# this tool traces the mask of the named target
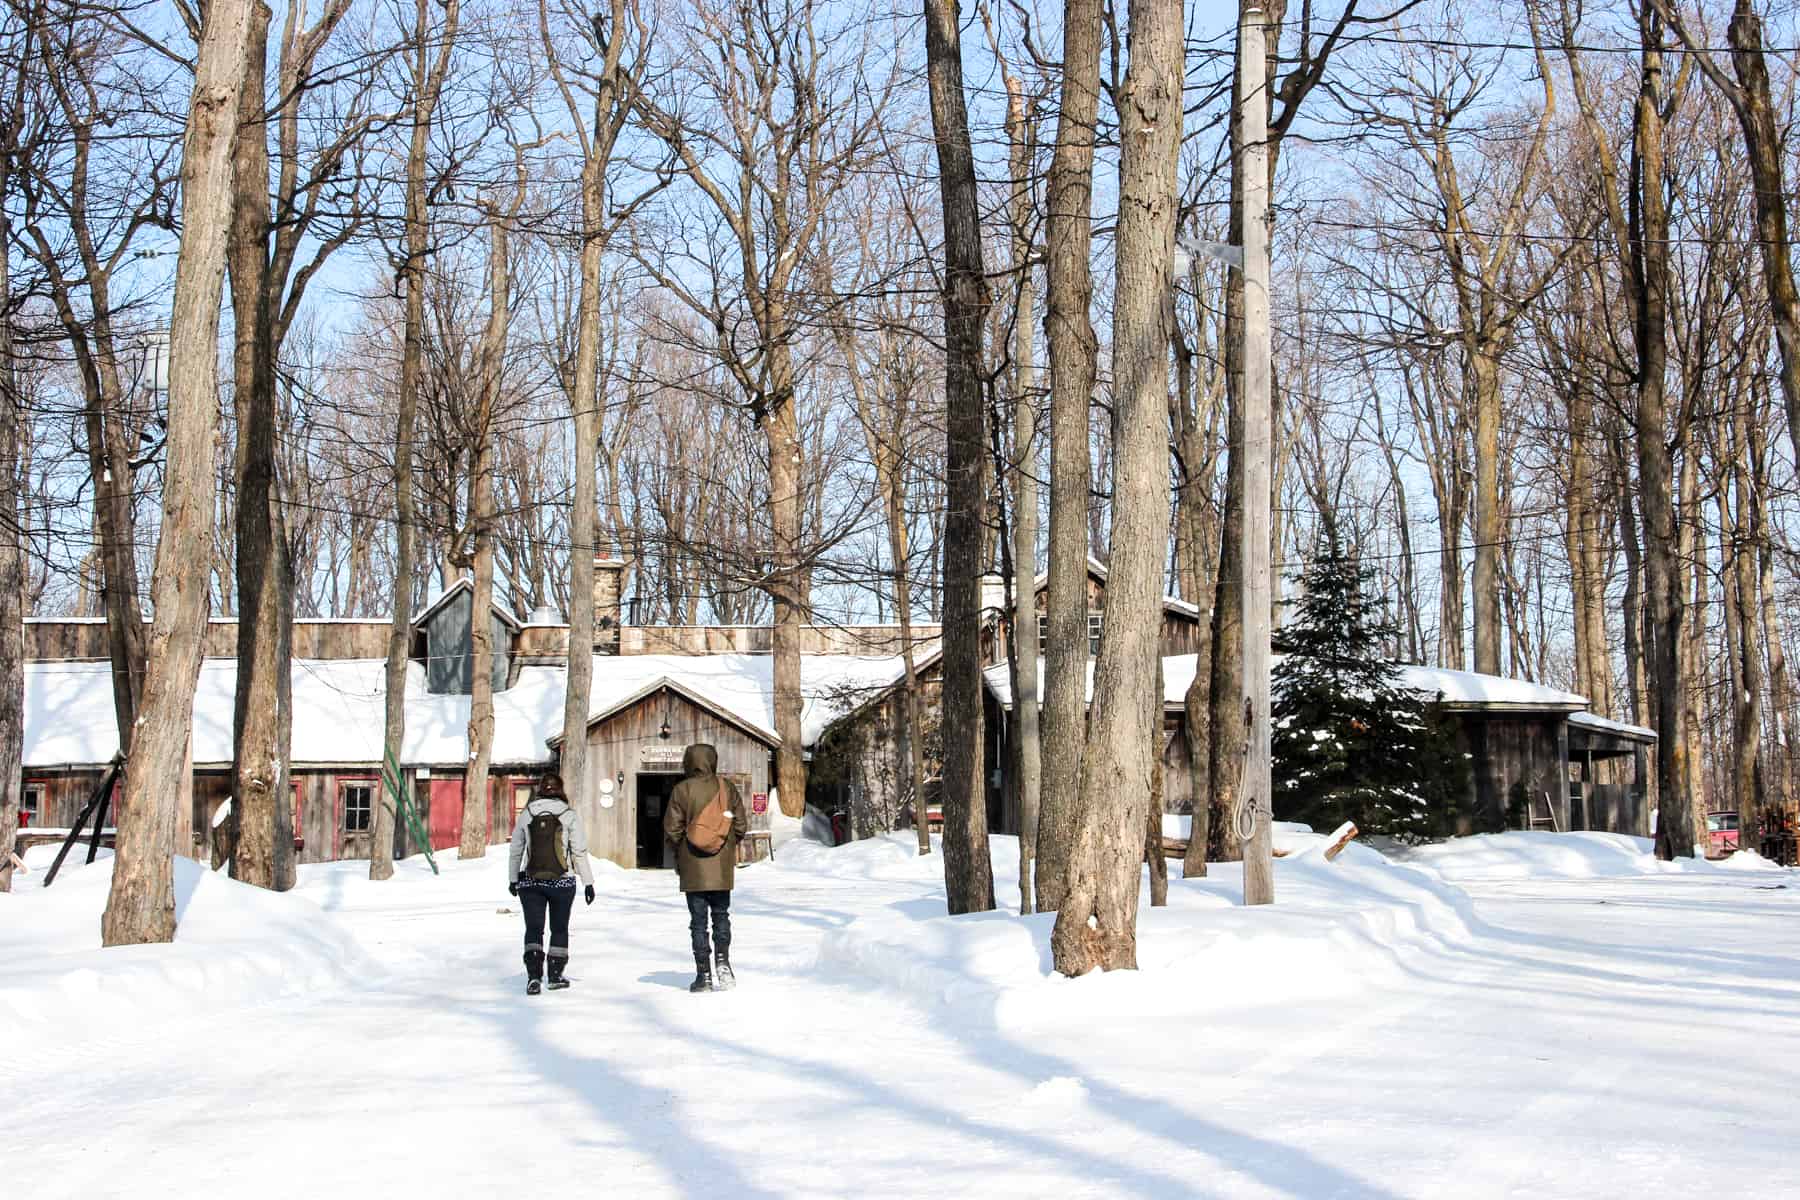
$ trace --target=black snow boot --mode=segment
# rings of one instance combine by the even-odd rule
[[[528,974],[527,995],[538,995],[542,988],[542,979],[545,957],[543,950],[539,947],[533,946],[524,950],[524,961]]]
[[[735,977],[729,959],[729,949],[727,945],[722,944],[717,947],[714,971],[714,990],[729,990],[735,986]]]
[[[548,990],[563,990],[570,986],[570,982],[564,975],[567,963],[567,956],[552,956],[548,960]]]
[[[690,993],[706,992],[712,990],[712,980],[711,965],[708,958],[696,957],[696,977],[689,989]]]

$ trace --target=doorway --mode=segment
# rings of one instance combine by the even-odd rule
[[[683,776],[673,773],[641,773],[636,776],[637,865],[641,869],[659,869],[673,866],[673,853],[663,838],[662,825],[664,812],[672,791]]]

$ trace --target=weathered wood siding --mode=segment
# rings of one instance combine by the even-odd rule
[[[42,788],[40,814],[30,825],[39,828],[69,828],[105,774],[105,768],[52,771],[36,771],[26,768],[22,783],[27,786],[35,785]],[[114,824],[110,807],[106,825]]]
[[[427,691],[438,694],[468,695],[472,690],[473,654],[471,640],[473,595],[466,589],[453,596],[430,616],[425,624],[426,670]],[[509,678],[511,627],[496,614],[489,612],[493,653],[492,678],[495,691],[505,690]]]
[[[1547,793],[1556,810],[1559,829],[1570,829],[1569,780],[1566,717],[1560,714],[1491,715],[1467,711],[1459,714],[1462,744],[1471,756],[1471,781],[1477,826],[1497,827],[1505,822],[1518,787],[1533,799]]]
[[[637,774],[679,774],[678,752],[695,743],[709,743],[718,750],[720,773],[734,779],[748,804],[754,795],[769,793],[771,743],[719,718],[675,692],[663,688],[609,718],[591,725],[587,732],[587,759],[583,795],[593,798],[588,833],[590,854],[628,868],[637,867]],[[614,781],[610,807],[603,805],[599,786],[602,779]],[[749,817],[752,829],[769,829],[767,812]],[[671,735],[663,740],[659,731],[666,718]]]

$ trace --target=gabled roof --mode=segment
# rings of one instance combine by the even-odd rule
[[[646,683],[633,692],[616,700],[588,717],[586,728],[590,729],[632,706],[665,690],[680,696],[688,702],[739,729],[771,748],[779,746],[781,740],[778,733],[709,699],[698,691],[667,675],[662,675]],[[554,749],[562,743],[562,734],[546,739],[546,745]]]
[[[473,593],[473,581],[464,575],[429,600],[412,618],[412,624],[416,627],[426,622],[458,594],[465,591]],[[496,599],[491,603],[492,611],[514,630],[522,629],[522,622],[502,603]]]

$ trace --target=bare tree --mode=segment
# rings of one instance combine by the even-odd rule
[[[1068,884],[1057,913],[1052,945],[1057,970],[1067,975],[1136,967],[1136,920],[1152,757],[1145,751],[1160,734],[1162,703],[1159,668],[1164,565],[1170,504],[1167,409],[1170,294],[1175,247],[1177,172],[1183,120],[1183,8],[1180,0],[1132,0],[1129,15],[1129,66],[1117,101],[1122,142],[1113,306],[1113,442],[1115,458],[1106,621],[1097,661],[1076,839],[1067,864]]]
[[[35,5],[29,12],[36,58],[34,102],[49,126],[19,178],[23,202],[20,243],[36,264],[77,370],[83,402],[81,427],[93,494],[93,533],[113,676],[114,703],[121,747],[128,752],[134,738],[148,650],[139,579],[135,501],[139,473],[156,455],[153,417],[145,397],[150,379],[133,379],[133,344],[141,355],[152,338],[132,328],[132,305],[114,290],[121,269],[144,251],[143,234],[173,228],[174,146],[160,117],[153,113],[159,70],[145,68],[129,37],[84,4]]]
[[[21,496],[21,443],[26,434],[26,416],[16,368],[14,329],[17,316],[10,266],[13,235],[8,214],[23,146],[25,82],[30,45],[28,27],[8,21],[0,31],[9,44],[0,53],[0,61],[16,73],[0,102],[0,212],[0,893],[11,890],[12,862],[20,805],[25,707],[24,684],[24,628],[25,572]]]
[[[1577,47],[1577,17],[1568,0],[1561,0],[1562,46],[1595,158],[1607,232],[1618,260],[1625,299],[1632,317],[1636,364],[1636,436],[1638,492],[1643,514],[1644,555],[1651,645],[1648,654],[1658,736],[1658,856],[1687,857],[1693,854],[1692,798],[1686,723],[1688,677],[1683,662],[1684,604],[1675,500],[1676,486],[1666,385],[1668,304],[1668,216],[1665,203],[1664,128],[1670,97],[1664,86],[1662,20],[1647,7],[1638,19],[1641,79],[1634,109],[1629,177],[1621,170]]]
[[[806,793],[801,728],[800,632],[811,613],[812,563],[824,538],[806,539],[804,449],[801,436],[795,344],[806,299],[798,285],[832,202],[872,159],[892,76],[885,83],[866,74],[870,34],[821,29],[829,14],[816,0],[784,0],[764,7],[708,2],[694,5],[689,42],[670,48],[680,59],[658,95],[639,94],[639,112],[646,127],[667,146],[681,173],[699,192],[713,228],[704,235],[706,262],[684,261],[683,236],[668,232],[649,245],[641,237],[637,256],[659,285],[684,303],[712,329],[714,351],[764,440],[767,463],[768,554],[756,581],[773,603],[773,677],[780,804],[787,816],[802,815]],[[703,285],[693,284],[688,267],[707,277]]]
[[[391,594],[392,618],[385,675],[384,772],[391,773],[394,786],[402,784],[399,769],[404,755],[406,679],[411,646],[412,586],[416,567],[417,535],[413,485],[417,405],[423,352],[425,278],[430,242],[427,183],[428,156],[434,115],[454,49],[460,20],[460,0],[443,0],[441,24],[433,37],[430,0],[415,0],[414,19],[406,50],[413,99],[405,179],[404,252],[398,265],[404,293],[403,343],[396,414],[395,453],[395,567]],[[380,880],[392,877],[393,812],[389,801],[376,805],[371,838],[370,879]]]
[[[1090,315],[1093,168],[1098,124],[1103,4],[1098,0],[1065,0],[1063,24],[1064,66],[1054,150],[1046,190],[1046,336],[1051,389],[1051,472],[1046,605],[1047,614],[1041,803],[1037,829],[1036,908],[1056,912],[1064,896],[1075,833],[1087,732],[1087,522],[1091,479],[1089,413],[1097,371],[1098,345]]]
[[[109,946],[174,940],[176,921],[173,870],[178,798],[184,794],[192,701],[201,660],[209,603],[207,566],[213,530],[212,484],[217,412],[217,336],[232,200],[232,158],[251,31],[251,0],[211,0],[201,28],[180,173],[184,228],[171,315],[168,463],[153,589],[154,623],[136,734],[126,767],[111,888],[102,923],[102,941]]]
[[[610,177],[615,150],[631,116],[647,62],[651,34],[635,0],[612,0],[605,11],[580,12],[568,2],[557,5],[559,21],[575,34],[558,38],[552,27],[549,0],[539,0],[540,33],[551,74],[562,98],[582,154],[580,178],[580,259],[575,356],[567,387],[574,428],[574,482],[569,527],[569,646],[560,763],[572,801],[593,825],[592,798],[584,794],[586,734],[594,641],[594,561],[599,548],[596,486],[602,403],[598,392],[603,311],[601,289],[605,258],[612,235],[660,185],[660,180],[629,204],[614,194]]]
[[[511,315],[511,231],[527,196],[527,150],[537,147],[514,143],[515,182],[510,198],[491,195],[482,202],[489,228],[489,252],[487,268],[487,318],[480,345],[476,405],[468,428],[470,465],[468,519],[473,547],[471,634],[471,706],[467,737],[470,759],[465,785],[459,859],[478,858],[486,854],[490,816],[489,779],[494,730],[494,680],[493,627],[494,570],[493,529],[495,511],[494,470],[497,410],[503,385]]]
[[[350,7],[350,0],[331,0],[309,28],[301,0],[291,0],[280,44],[277,100],[272,114],[264,103],[270,10],[263,2],[254,5],[234,164],[237,191],[228,248],[235,333],[233,388],[237,440],[234,460],[236,597],[238,602],[238,668],[235,688],[232,874],[243,881],[283,891],[294,884],[295,870],[287,764],[291,739],[291,658],[295,581],[276,477],[278,425],[277,370],[286,337],[310,281],[357,227],[353,217],[334,229],[321,229],[320,207],[341,203],[341,164],[372,122],[356,108],[311,162],[302,164],[301,99],[319,87],[318,57]],[[275,136],[279,169],[275,184],[279,213],[272,208],[269,188],[271,131]],[[309,239],[314,247],[304,263],[299,256]]]
[[[947,903],[952,914],[994,909],[992,869],[988,845],[983,761],[984,731],[979,623],[986,414],[982,393],[982,327],[990,301],[984,277],[978,197],[963,80],[956,0],[925,0],[926,62],[944,224],[943,279],[948,512],[945,523],[943,573],[945,595],[942,710],[945,736],[943,849]]]

